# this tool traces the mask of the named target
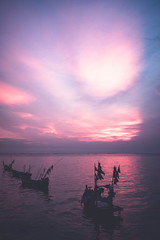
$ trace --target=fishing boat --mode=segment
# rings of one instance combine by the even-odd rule
[[[82,196],[81,203],[82,204],[83,204],[85,209],[90,211],[90,210],[95,212],[97,214],[101,214],[99,215],[106,214],[112,214],[115,212],[121,213],[120,212],[124,209],[120,207],[113,204],[113,198],[114,198],[116,194],[114,190],[114,185],[119,181],[120,167],[120,165],[117,169],[114,165],[113,172],[112,180],[111,184],[102,185],[98,185],[98,181],[104,179],[104,177],[105,173],[102,170],[100,163],[98,161],[98,167],[94,166],[94,189],[86,185],[86,187]],[[105,195],[105,189],[108,193],[106,197]]]
[[[48,190],[49,182],[49,175],[53,168],[53,164],[46,172],[44,168],[44,170],[43,173],[39,175],[37,179],[30,179],[32,178],[28,179],[30,178],[26,179],[27,178],[22,179],[22,186],[25,187],[31,188],[39,190],[46,191]]]
[[[29,179],[30,179],[32,175],[33,174],[29,172],[31,171],[22,171],[12,170],[13,177],[19,178],[24,179],[22,178]]]
[[[4,163],[4,162],[3,160],[3,165],[4,171],[11,172],[12,172],[13,169],[12,166],[14,164],[15,160],[11,160],[13,161],[8,165]]]

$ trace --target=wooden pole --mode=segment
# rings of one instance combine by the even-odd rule
[[[95,205],[97,208],[97,181],[95,167],[96,167],[94,163],[94,176],[95,184],[94,188],[95,196]]]

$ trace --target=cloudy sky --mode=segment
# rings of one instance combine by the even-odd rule
[[[155,153],[160,152],[160,16],[160,0],[77,0],[73,1],[65,0],[54,1],[44,0],[13,1],[6,0],[0,2],[0,152],[115,152],[148,152]]]

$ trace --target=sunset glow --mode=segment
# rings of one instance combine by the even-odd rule
[[[79,60],[77,58],[78,66],[78,74],[80,77],[80,81],[82,81],[87,92],[87,93],[92,94],[96,97],[100,97],[100,98],[112,96],[122,91],[126,90],[133,85],[134,81],[135,81],[141,66],[137,66],[136,63],[137,60],[140,56],[140,50],[136,43],[136,39],[129,39],[126,34],[128,30],[126,25],[126,29],[119,26],[116,27],[113,33],[111,32],[109,37],[104,35],[102,43],[99,39],[90,39],[91,46],[82,49]],[[116,31],[121,27],[121,34]]]
[[[50,7],[44,3],[48,10],[44,11],[42,4],[29,3],[24,6],[25,12],[22,11],[23,2],[19,7],[4,5],[3,21],[3,30],[1,35],[0,76],[1,138],[9,139],[13,137],[35,143],[39,142],[46,145],[56,141],[66,143],[75,142],[77,146],[83,142],[100,143],[133,142],[142,137],[144,133],[152,133],[147,126],[150,122],[151,117],[159,118],[158,106],[159,88],[158,78],[159,74],[158,69],[153,63],[157,53],[147,64],[145,58],[152,50],[147,51],[145,37],[144,18],[133,8],[129,4],[127,8],[123,2],[101,1],[93,1],[92,4],[84,2],[69,3],[65,2],[47,3]],[[33,4],[38,9],[33,15]],[[154,114],[148,114],[153,110]],[[148,70],[152,65],[153,69]]]

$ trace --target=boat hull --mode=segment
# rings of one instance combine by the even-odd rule
[[[24,179],[22,178],[30,179],[32,174],[28,172],[23,172],[15,170],[12,170],[13,177],[19,178]]]
[[[82,197],[82,202],[84,205],[85,210],[91,211],[101,215],[104,214],[112,214],[116,212],[120,213],[120,212],[124,209],[118,206],[113,205],[112,198],[108,197],[101,197],[97,199],[96,199],[94,191],[92,190],[86,191],[86,189]]]
[[[45,178],[45,179],[38,180],[26,179],[22,179],[22,186],[25,187],[31,188],[39,190],[48,190],[49,180],[49,178]]]

